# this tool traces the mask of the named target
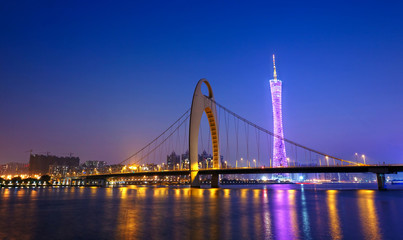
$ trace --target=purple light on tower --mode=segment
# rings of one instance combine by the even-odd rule
[[[273,115],[273,122],[274,126],[273,130],[274,134],[273,149],[273,167],[277,167],[281,166],[285,167],[288,165],[287,163],[285,146],[282,120],[282,81],[277,79],[277,76],[275,62],[275,57],[273,53],[274,79],[270,80],[270,86],[272,99]]]

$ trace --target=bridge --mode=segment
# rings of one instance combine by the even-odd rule
[[[197,84],[193,96],[191,107],[162,133],[138,151],[122,161],[119,168],[105,173],[100,173],[67,177],[63,180],[73,185],[78,183],[85,184],[90,183],[103,186],[110,179],[148,177],[188,176],[190,187],[201,187],[200,176],[211,176],[211,187],[215,188],[219,187],[220,176],[242,174],[276,174],[282,177],[295,173],[373,173],[377,175],[378,189],[385,190],[385,174],[403,172],[403,165],[372,165],[362,162],[342,159],[310,148],[285,138],[251,122],[216,102],[210,83],[205,79],[200,79]],[[272,143],[275,138],[280,139],[285,142],[288,155],[287,160],[288,164],[284,166],[273,166]],[[209,131],[206,144],[206,133],[203,139],[203,127]],[[203,113],[207,118],[207,128],[202,122]],[[204,95],[202,91],[202,86],[207,87],[208,94]],[[175,151],[185,153],[178,156]],[[165,156],[167,160],[166,166],[164,160]],[[207,146],[207,150],[200,154]]]

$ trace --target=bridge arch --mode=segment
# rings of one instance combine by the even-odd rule
[[[210,83],[205,79],[200,79],[197,84],[194,93],[192,103],[190,116],[189,135],[189,160],[191,176],[191,187],[200,187],[198,171],[199,170],[198,163],[198,142],[199,130],[202,116],[204,111],[205,112],[209,122],[213,153],[213,168],[218,169],[220,160],[219,145],[219,138],[217,121],[216,106],[214,99],[214,95]],[[201,90],[203,83],[207,86],[209,94],[208,97],[204,95]]]

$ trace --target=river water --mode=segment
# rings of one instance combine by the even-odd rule
[[[75,187],[22,189],[24,188],[0,188],[0,239],[218,239],[393,239],[403,239],[403,188],[377,192],[375,184],[324,184],[318,185],[280,184],[276,185],[234,186],[217,189],[191,189],[187,187],[164,187],[134,186],[114,188],[93,188]]]

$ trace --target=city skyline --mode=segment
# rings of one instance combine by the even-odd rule
[[[3,1],[0,10],[0,216],[0,239],[229,239],[397,239],[402,236],[403,192],[403,1],[230,1],[79,1]]]
[[[149,5],[123,3],[112,7],[102,2],[97,6],[55,3],[46,7],[27,4],[23,6],[9,2],[0,11],[2,37],[0,47],[3,54],[0,58],[0,112],[0,162],[28,162],[29,150],[59,154],[72,152],[84,160],[96,160],[118,163],[150,141],[190,106],[193,88],[198,79],[205,77],[212,83],[217,101],[259,125],[272,129],[272,116],[269,91],[270,57],[273,52],[280,56],[281,76],[288,81],[283,91],[287,138],[345,159],[354,159],[354,153],[365,154],[369,163],[384,162],[401,164],[403,156],[403,131],[401,126],[403,101],[401,77],[402,51],[402,20],[399,16],[400,3],[379,6],[375,1],[364,6],[351,4],[348,9],[341,5],[296,5],[289,9],[280,3],[271,4],[225,6],[217,4],[215,8],[202,7],[196,4],[185,5],[186,11],[179,11],[174,4],[159,9]],[[241,16],[235,21],[226,20],[233,15]],[[204,19],[202,12],[207,12],[212,18]],[[93,9],[90,20],[86,12]],[[176,18],[166,18],[175,12]]]

